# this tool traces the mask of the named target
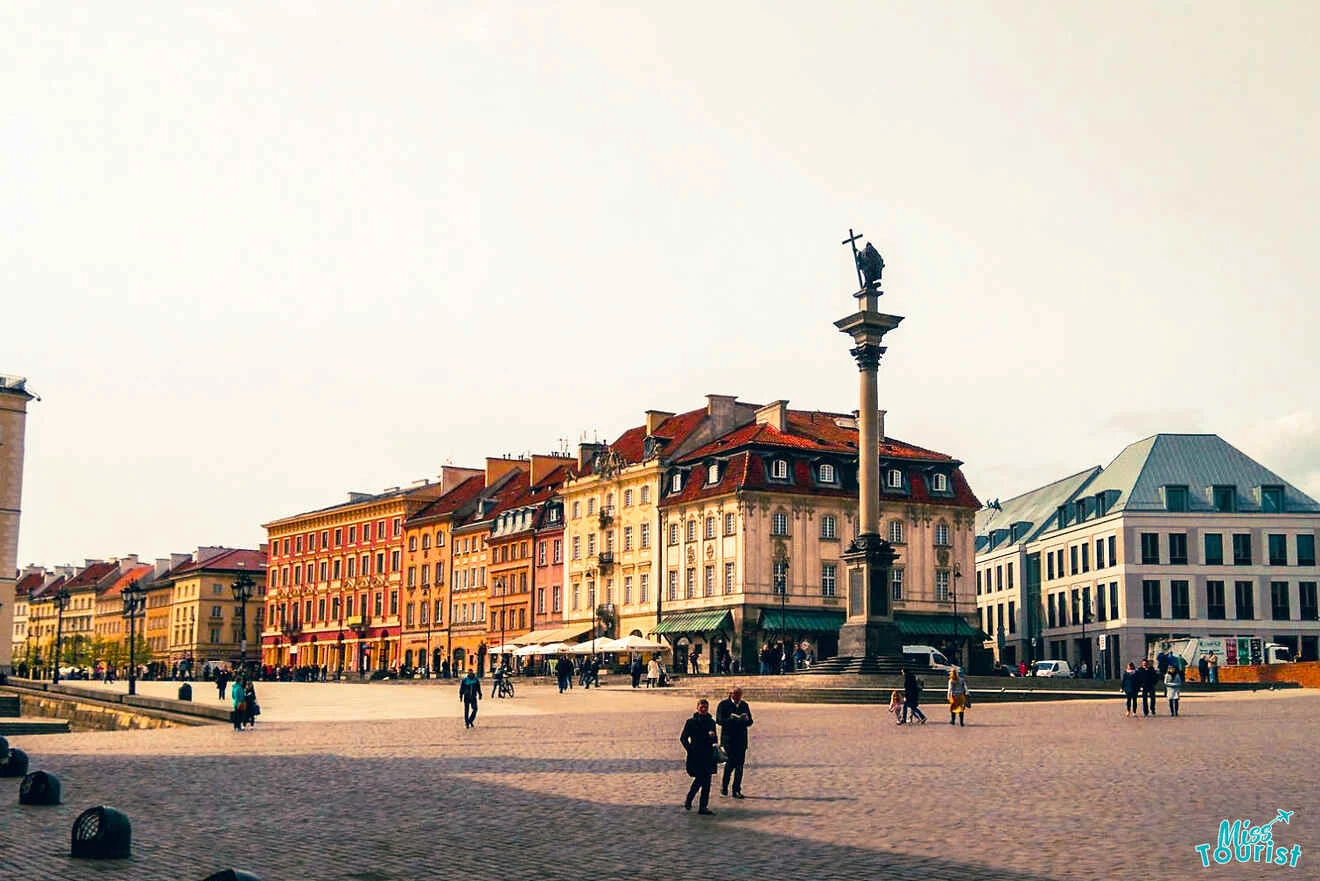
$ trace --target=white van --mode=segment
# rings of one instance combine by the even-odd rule
[[[941,652],[929,645],[904,645],[901,652],[906,656],[911,656],[927,660],[930,668],[947,672],[955,667]]]
[[[1040,660],[1035,662],[1034,669],[1036,677],[1051,678],[1071,678],[1075,676],[1071,668],[1069,662],[1062,660]]]

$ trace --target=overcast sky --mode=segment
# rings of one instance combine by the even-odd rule
[[[25,376],[43,400],[30,406],[19,562],[52,564],[133,553],[149,558],[211,544],[255,546],[267,521],[500,455],[614,437],[654,410],[701,407],[708,392],[845,412],[857,407],[857,370],[833,321],[854,309],[855,273],[841,239],[854,227],[886,258],[884,309],[907,317],[890,338],[879,381],[889,435],[957,456],[980,498],[1006,498],[1115,456],[1126,444],[1158,431],[1214,431],[1314,495],[1320,495],[1315,239],[1320,194],[1316,3],[648,3],[604,12],[599,3],[216,3],[210,13],[168,2],[58,4],[12,0],[0,6],[0,134],[5,146],[0,208],[0,372]]]

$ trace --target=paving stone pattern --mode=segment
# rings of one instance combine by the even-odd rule
[[[939,704],[928,705],[929,725],[897,727],[883,707],[756,704],[743,802],[713,796],[714,818],[681,809],[687,783],[678,735],[692,700],[618,687],[560,695],[552,688],[523,688],[513,701],[484,700],[476,729],[465,730],[452,684],[419,683],[404,685],[260,685],[263,714],[255,730],[237,733],[227,726],[18,737],[13,742],[62,780],[66,804],[50,809],[17,806],[17,779],[0,784],[0,879],[200,879],[228,865],[246,868],[271,881],[410,881],[414,879],[829,879],[1320,878],[1320,803],[1313,768],[1320,695],[1304,692],[1186,698],[1179,718],[1124,719],[1116,702],[973,705],[966,728],[950,728]],[[1194,845],[1213,840],[1223,817],[1272,818],[1278,807],[1298,811],[1290,826],[1275,826],[1276,840],[1305,847],[1298,869],[1201,865]],[[69,858],[69,833],[75,815],[96,803],[114,805],[134,823],[133,859],[90,863]]]

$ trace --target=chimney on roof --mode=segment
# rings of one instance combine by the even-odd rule
[[[532,454],[530,461],[530,485],[534,486],[542,480],[556,468],[573,461],[565,457],[553,455]]]
[[[83,568],[87,568],[97,564],[103,563],[104,561],[100,559],[85,559]]]
[[[429,485],[430,481],[426,478],[423,478],[412,481],[411,486],[414,487],[421,487]]]
[[[486,477],[485,486],[490,487],[505,474],[521,467],[529,467],[530,463],[524,460],[508,458],[487,457],[485,473]]]
[[[117,559],[117,562],[122,570],[130,569],[139,565],[139,558],[137,554],[130,554]]]
[[[877,411],[876,424],[877,436],[880,443],[886,442],[885,422],[886,410],[880,409]]]
[[[777,400],[756,410],[755,415],[756,424],[768,425],[781,432],[785,432],[787,428],[788,400]]]
[[[348,491],[348,502],[353,503],[360,502],[371,498],[373,494],[352,491]]]
[[[193,562],[201,563],[227,550],[226,548],[213,546],[199,546],[192,558]]]
[[[649,436],[654,434],[659,425],[669,418],[672,418],[675,414],[670,412],[657,410],[647,410],[645,413],[645,434]]]
[[[588,463],[591,462],[596,454],[604,451],[606,445],[598,443],[580,443],[578,447],[578,452],[576,461],[579,472],[583,471]]]
[[[482,476],[484,472],[481,469],[444,465],[438,477],[438,481],[443,492],[447,493],[471,477]]]
[[[707,416],[712,420],[713,437],[719,437],[736,427],[737,417],[736,396],[707,394]]]

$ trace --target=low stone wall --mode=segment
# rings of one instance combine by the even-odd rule
[[[104,730],[149,729],[168,727],[178,727],[181,723],[160,717],[147,715],[121,705],[117,706],[111,703],[89,702],[67,696],[36,693],[19,694],[23,717],[40,717],[67,720],[75,730]]]
[[[1234,666],[1220,665],[1219,670],[1219,680],[1224,683],[1276,683],[1295,682],[1305,688],[1320,688],[1320,662],[1299,662],[1295,663],[1249,666]]]

